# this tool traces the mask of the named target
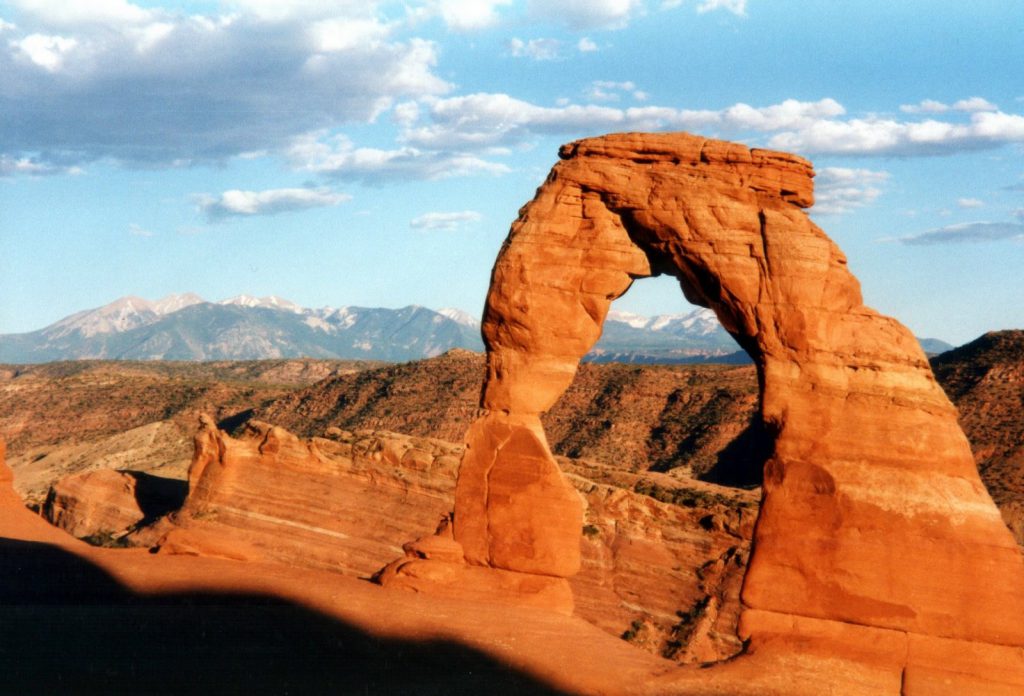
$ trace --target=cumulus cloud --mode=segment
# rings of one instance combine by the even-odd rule
[[[1024,224],[1020,223],[982,222],[972,222],[947,226],[914,235],[899,238],[900,242],[913,245],[927,245],[957,243],[976,243],[1009,240],[1024,241]]]
[[[481,29],[496,24],[499,18],[498,7],[511,4],[511,0],[474,0],[470,2],[463,0],[440,0],[439,9],[441,16],[449,28],[459,31],[465,31]]]
[[[903,105],[899,107],[902,112],[915,114],[920,113],[944,113],[950,111],[972,112],[983,111],[998,111],[998,107],[982,97],[972,97],[960,100],[950,105],[935,100],[927,99],[913,105]]]
[[[878,186],[889,178],[889,172],[864,169],[833,167],[825,167],[817,173],[815,187],[815,204],[811,212],[818,214],[827,215],[845,214],[871,203],[883,192]]]
[[[89,2],[69,2],[65,0],[14,0],[11,4],[30,17],[45,23],[57,26],[100,25],[108,25],[117,26],[142,24],[152,20],[155,13],[123,0],[89,0]]]
[[[526,57],[535,60],[552,60],[559,57],[560,42],[556,39],[544,38],[531,39],[526,41],[516,38],[512,38],[508,43],[509,53],[515,57]]]
[[[571,29],[584,30],[596,28],[607,29],[621,28],[627,25],[630,19],[641,12],[643,8],[643,0],[562,0],[558,2],[550,2],[546,0],[528,0],[528,14],[537,18],[562,22]]]
[[[228,190],[217,196],[203,194],[197,197],[198,208],[209,221],[217,221],[232,217],[241,217],[269,215],[318,207],[333,206],[351,199],[350,195],[334,192],[326,188],[284,188],[259,191],[237,190]]]
[[[20,40],[10,42],[10,46],[15,52],[15,58],[32,64],[52,73],[62,68],[68,55],[78,46],[78,40],[57,35],[46,35],[37,33],[26,36]]]
[[[481,213],[467,210],[455,212],[429,212],[416,217],[410,221],[410,227],[415,229],[434,230],[454,230],[482,219]]]
[[[969,209],[972,208],[979,208],[984,206],[984,202],[982,200],[975,198],[957,198],[957,205],[961,208]]]
[[[754,140],[772,148],[814,154],[918,156],[941,155],[1024,142],[1024,116],[996,111],[959,112],[949,119],[903,120],[873,117],[866,118],[848,117],[844,106],[830,97],[811,102],[789,99],[762,107],[739,103],[720,109],[682,109],[658,105],[614,106],[627,89],[637,101],[647,96],[631,82],[595,81],[587,95],[592,103],[578,104],[563,100],[548,108],[502,93],[479,93],[447,97],[429,97],[419,101],[422,107],[415,121],[407,121],[399,140],[407,147],[434,153],[474,152],[484,156],[529,142],[530,138],[548,135],[575,137],[608,130],[691,130],[719,136]]]
[[[374,3],[234,2],[237,13],[216,16],[184,15],[144,9],[121,0],[74,3],[55,0],[19,0],[17,30],[6,29],[0,51],[0,109],[5,121],[0,137],[0,154],[17,159],[33,153],[40,162],[82,163],[104,158],[136,165],[163,166],[219,161],[245,152],[280,149],[298,134],[318,128],[370,122],[395,102],[445,94],[452,87],[434,73],[438,53],[432,41],[397,38],[396,24],[377,12]]]
[[[796,130],[791,130],[774,135],[768,141],[771,148],[819,154],[920,156],[989,148],[1015,142],[1024,142],[1024,116],[1000,112],[983,111],[972,113],[967,123],[928,119],[924,121],[898,121],[894,119],[875,118],[843,120],[823,119],[813,121]]]
[[[587,94],[591,102],[603,103],[575,104],[564,100],[549,108],[501,93],[484,93],[424,99],[420,119],[406,128],[400,139],[409,146],[431,150],[482,150],[488,148],[508,148],[536,135],[561,135],[578,136],[605,130],[693,130],[732,137],[764,134],[769,147],[812,154],[926,156],[997,147],[1010,143],[1024,142],[1024,116],[996,111],[975,111],[952,120],[900,120],[889,118],[849,118],[843,105],[829,97],[814,101],[787,100],[762,107],[740,103],[721,109],[694,110],[652,105],[623,108],[611,105],[628,89],[635,100],[647,98],[632,82],[595,81]]]
[[[0,114],[0,175],[61,173],[100,158],[134,166],[189,166],[254,155],[284,155],[296,168],[344,179],[430,178],[509,171],[494,159],[541,136],[577,137],[609,130],[692,130],[810,154],[918,156],[992,147],[1024,140],[1024,116],[1002,111],[980,96],[950,103],[921,102],[895,118],[849,116],[836,99],[788,100],[763,107],[741,103],[718,109],[690,109],[653,104],[629,80],[594,82],[585,102],[543,106],[502,93],[452,94],[453,86],[437,74],[438,46],[407,34],[425,16],[440,17],[454,29],[469,30],[497,22],[506,0],[467,3],[427,0],[410,8],[353,0],[224,0],[225,15],[187,15],[116,0],[76,3],[59,0],[16,0],[0,41]],[[526,12],[580,29],[621,26],[644,9],[641,0],[569,0],[557,4],[534,0]],[[388,113],[399,135],[393,144],[362,148],[337,134],[350,125],[368,125]],[[513,39],[511,53],[540,60],[571,52],[573,43],[544,39]],[[737,0],[704,0],[696,9],[745,12],[746,4]],[[584,53],[598,47],[585,36],[575,46]]]
[[[390,179],[437,179],[474,174],[501,174],[509,171],[508,167],[470,154],[412,147],[388,149],[357,147],[347,137],[313,132],[295,139],[287,152],[293,167],[343,180],[359,180],[371,183],[380,183]]]
[[[427,116],[430,122],[408,129],[403,136],[404,141],[412,146],[430,149],[461,150],[511,146],[534,134],[577,135],[612,129],[652,130],[673,129],[696,130],[713,128],[734,131],[764,131],[792,127],[805,127],[821,118],[843,113],[843,107],[831,98],[808,103],[792,100],[760,108],[739,104],[720,110],[691,110],[654,106],[619,108],[594,104],[567,104],[554,107],[544,107],[500,93],[477,93],[468,95],[431,100]]]

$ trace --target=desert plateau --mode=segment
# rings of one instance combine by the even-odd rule
[[[1024,4],[1010,0],[976,3],[774,0],[369,0],[341,3],[318,0],[0,0],[0,694],[356,696],[1021,696],[1024,692],[1024,90]]]

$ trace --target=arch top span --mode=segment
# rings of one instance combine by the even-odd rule
[[[630,133],[583,140],[564,145],[548,179],[514,223],[495,265],[482,328],[488,350],[489,372],[483,403],[486,408],[533,414],[547,410],[572,380],[578,361],[596,342],[611,302],[626,292],[634,279],[663,274],[676,277],[689,301],[715,310],[723,324],[760,366],[763,353],[783,353],[789,345],[817,340],[814,313],[845,312],[861,304],[859,285],[846,269],[844,255],[800,210],[813,204],[813,167],[804,158],[680,133],[656,134]],[[806,315],[806,320],[780,321],[780,315]],[[799,335],[790,329],[802,323]]]

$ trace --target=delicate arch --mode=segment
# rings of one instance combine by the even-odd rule
[[[580,503],[552,459],[538,416],[569,386],[580,359],[597,340],[609,306],[637,278],[663,273],[675,275],[689,301],[710,307],[756,362],[761,389],[760,415],[773,442],[765,471],[764,498],[743,593],[748,633],[779,613],[990,642],[1024,644],[1024,627],[1003,617],[1024,615],[1024,592],[1006,593],[1006,585],[1024,589],[1024,575],[1017,547],[982,485],[954,409],[935,381],[917,341],[902,325],[863,306],[860,290],[841,251],[801,210],[813,204],[811,164],[797,157],[683,134],[619,134],[564,145],[559,163],[514,223],[495,264],[483,322],[488,371],[481,400],[488,413],[470,428],[456,493],[455,534],[471,564],[556,577],[572,575],[579,567]],[[980,566],[1004,580],[979,584],[970,579]]]

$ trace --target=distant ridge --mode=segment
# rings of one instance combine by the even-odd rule
[[[404,361],[433,357],[454,348],[483,351],[478,317],[458,308],[431,309],[415,305],[394,309],[347,306],[310,309],[278,296],[239,295],[213,303],[191,292],[152,300],[127,295],[101,307],[74,313],[43,329],[27,333],[0,335],[0,363],[33,363],[80,359],[162,360],[244,360],[303,357],[313,358]],[[711,309],[696,308],[688,313],[652,316],[610,311],[599,342],[584,360],[596,362],[657,363],[747,363],[751,361],[719,323]],[[925,348],[934,355],[949,345],[935,342]]]
[[[73,359],[176,360],[242,360],[299,357],[404,361],[436,356],[454,347],[483,350],[478,330],[425,307],[411,306],[395,309],[352,307],[309,309],[283,298],[240,295],[213,304],[192,293],[167,296],[153,303],[140,297],[123,297],[102,307],[73,314],[44,329],[28,333],[0,335],[0,363],[34,363]]]

